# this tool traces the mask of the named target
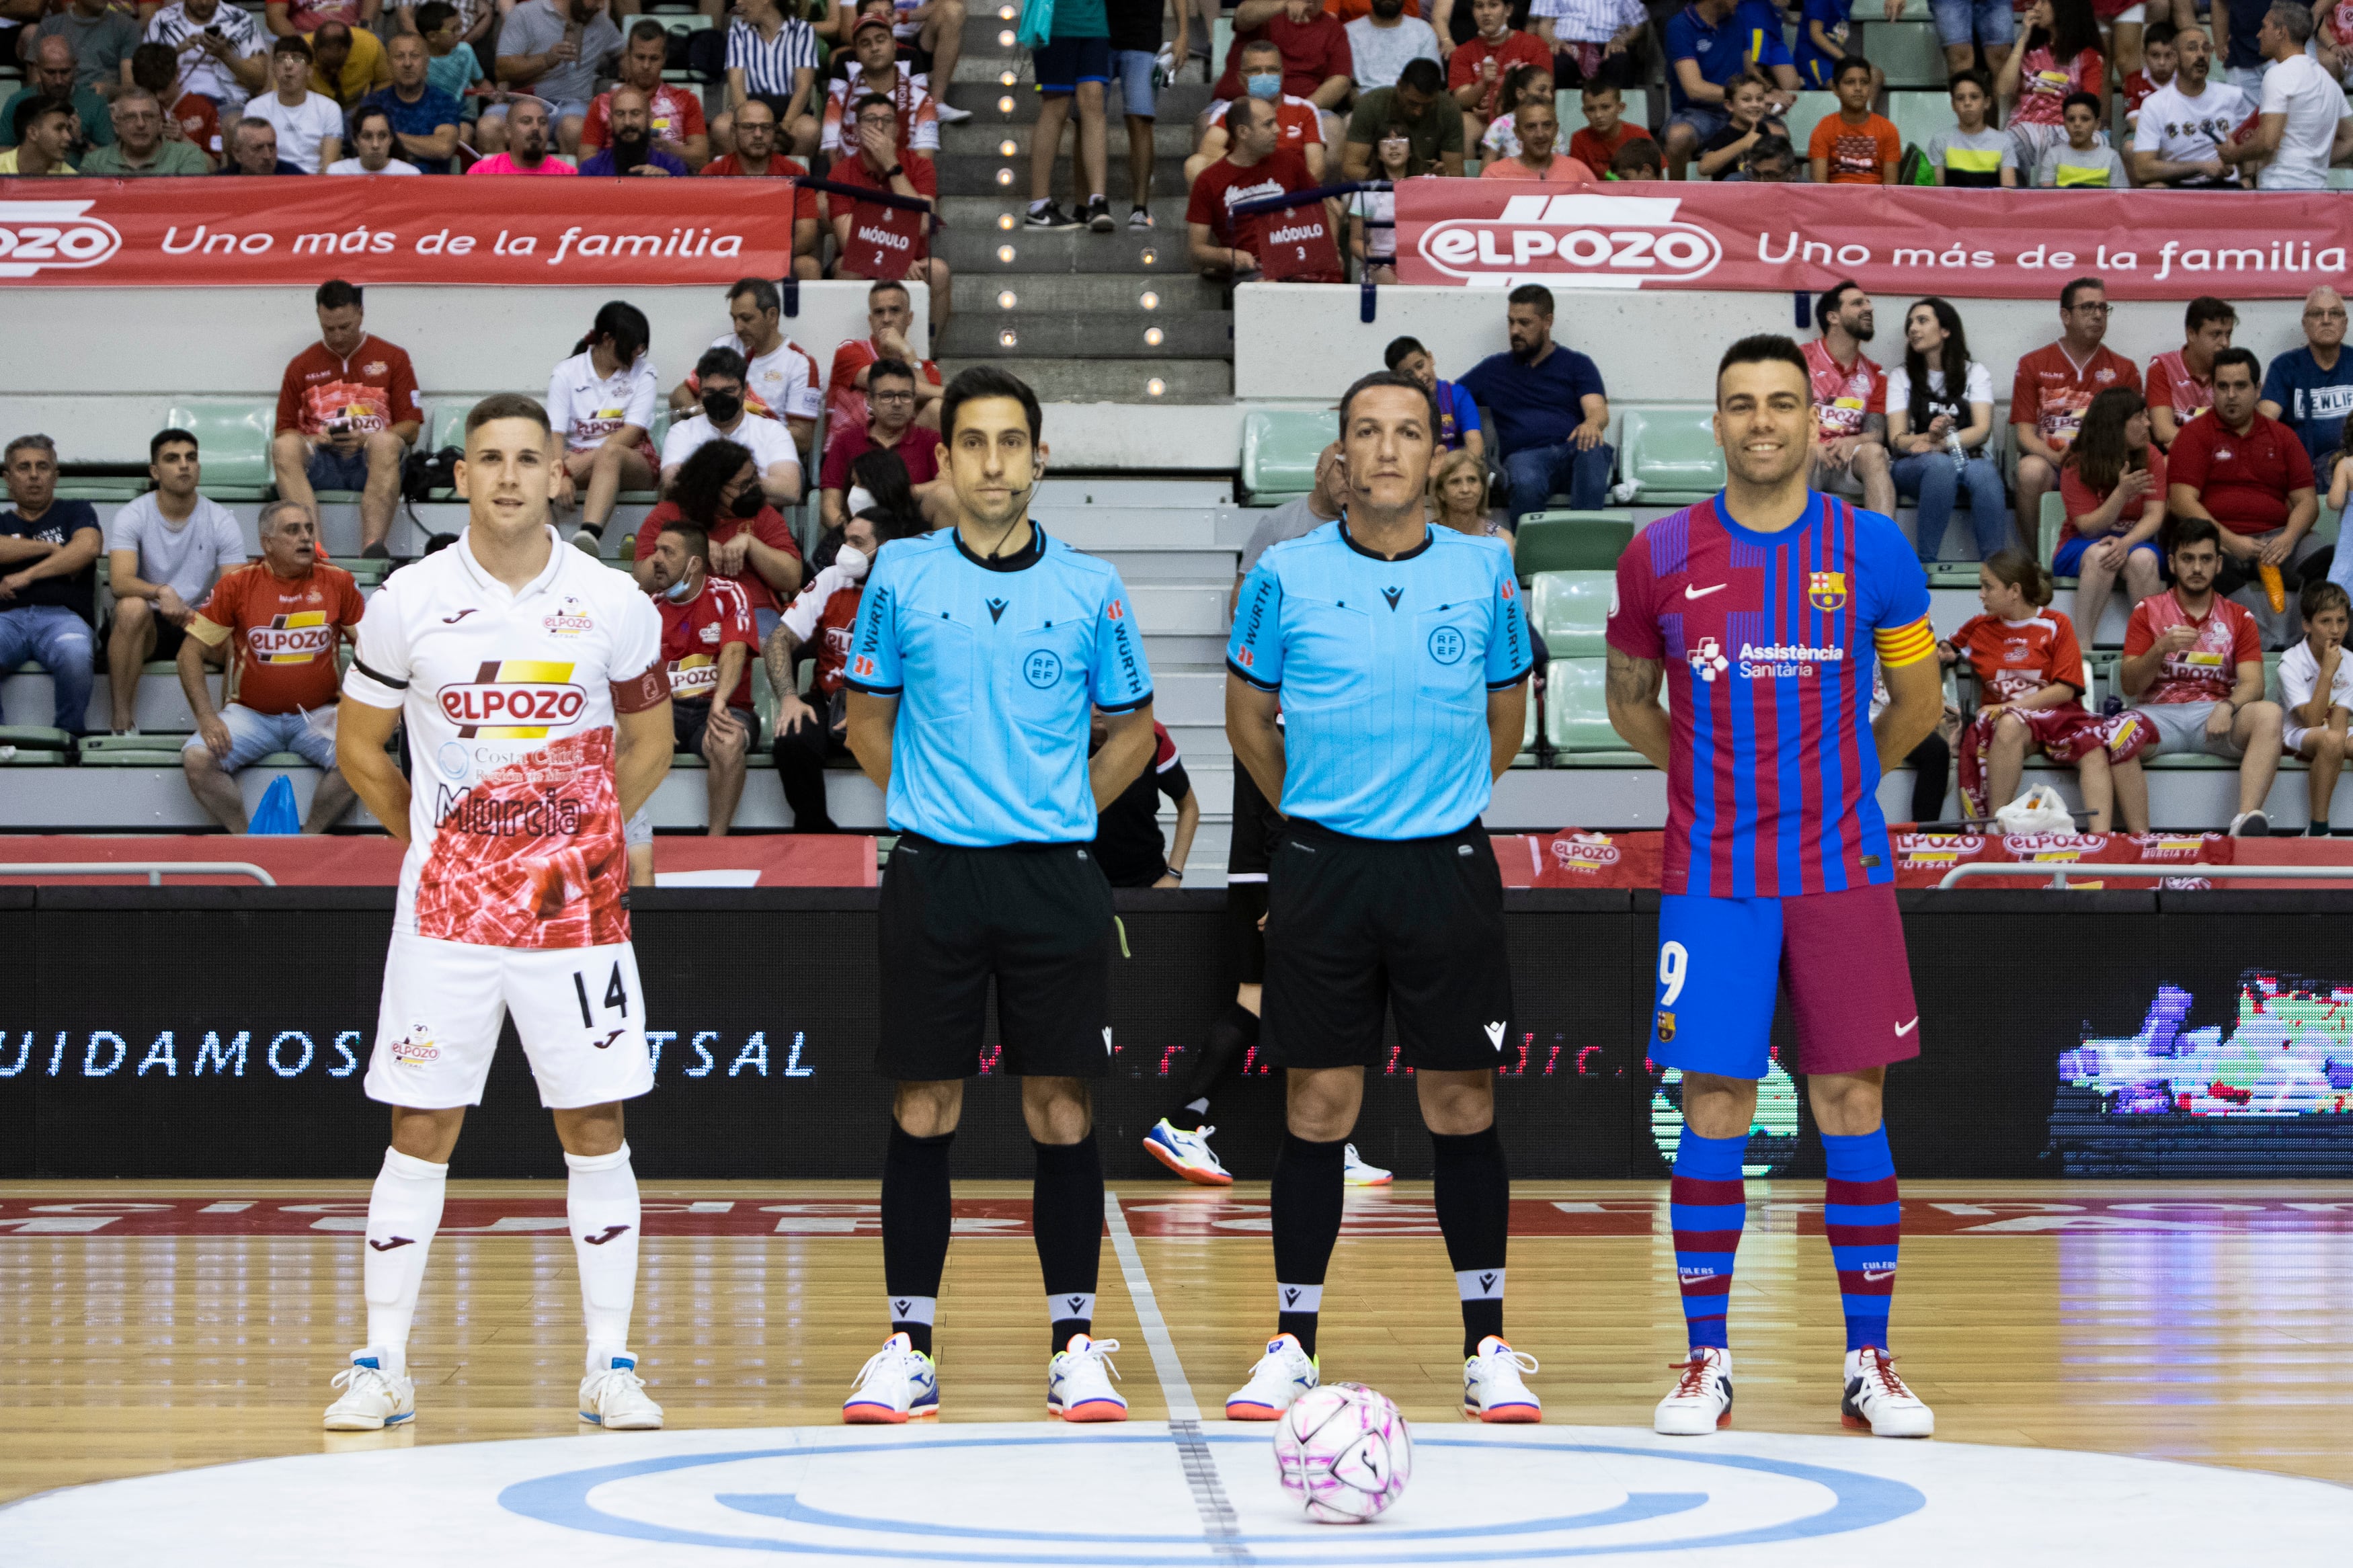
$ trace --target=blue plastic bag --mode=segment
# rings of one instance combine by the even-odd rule
[[[268,787],[249,823],[248,833],[257,836],[299,836],[301,826],[290,775],[280,773]]]

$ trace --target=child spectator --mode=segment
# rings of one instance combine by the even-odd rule
[[[185,141],[217,163],[227,155],[217,104],[203,94],[185,89],[179,79],[178,58],[170,45],[142,42],[132,54],[131,72],[133,84],[155,95],[165,110],[167,136]]]
[[[2087,91],[2069,95],[2063,109],[2066,143],[2052,145],[2044,153],[2036,169],[2034,183],[2038,188],[2128,188],[2131,183],[2120,154],[2105,144],[2101,131],[2101,104],[2097,97]]]
[[[1760,73],[1749,71],[1734,79],[1726,88],[1727,124],[1702,143],[1697,163],[1699,178],[1722,181],[1734,174],[1762,135],[1786,136],[1786,126],[1767,117],[1769,83]]]
[[[1813,131],[1809,153],[1814,184],[1895,184],[1903,149],[1902,138],[1891,122],[1870,110],[1876,78],[1875,68],[1860,55],[1843,58],[1835,68],[1835,89],[1840,103],[1840,113],[1823,119]]]
[[[2126,583],[2127,616],[2138,603],[2159,590],[2161,553],[2158,540],[2167,514],[2168,482],[2165,456],[2152,441],[2150,419],[2142,395],[2135,388],[2116,385],[2096,394],[2084,414],[2080,428],[2063,462],[2059,481],[2064,516],[2052,565],[2055,574],[2078,578],[2074,612],[2086,636],[2095,638],[2113,585],[2120,574]]]
[[[2007,125],[2018,144],[2019,163],[2021,168],[2039,169],[2043,154],[2064,142],[2063,108],[2065,99],[2077,92],[2091,92],[2105,116],[2105,62],[2091,0],[2036,0],[2022,16],[2027,29],[2019,47],[2004,61],[1997,83],[1997,97],[2011,104]]]
[[[1852,0],[1804,0],[1801,23],[1793,58],[1802,84],[1811,89],[1833,89],[1838,65],[1847,55]]]
[[[1799,177],[1799,163],[1794,146],[1786,137],[1769,134],[1760,137],[1749,151],[1738,174],[1729,176],[1730,180],[1760,183],[1796,183]]]
[[[1926,153],[1939,185],[1949,187],[2011,188],[2021,184],[2016,141],[2006,132],[1990,128],[1986,120],[1993,103],[1989,81],[1983,72],[1973,69],[1954,74],[1947,89],[1957,124],[1955,129],[1937,132],[1930,141]]]
[[[2308,760],[2309,837],[2327,837],[2332,795],[2347,753],[2348,721],[2353,721],[2353,662],[2344,658],[2344,644],[2353,625],[2353,597],[2334,582],[2317,579],[2306,583],[2299,603],[2307,635],[2284,653],[2277,671],[2284,715],[2283,752]]]
[[[1655,142],[1646,139],[1627,142],[1613,158],[1608,176],[1610,180],[1636,182],[1661,181],[1664,179],[1663,153]]]
[[[1528,65],[1514,68],[1507,77],[1501,101],[1507,106],[1490,124],[1479,141],[1483,160],[1517,156],[1521,150],[1512,111],[1524,102],[1535,100],[1555,101],[1555,77],[1548,67]]]
[[[1631,140],[1651,140],[1649,130],[1623,120],[1624,103],[1621,89],[1614,84],[1588,84],[1580,93],[1585,125],[1571,135],[1568,155],[1598,171],[1609,169],[1619,150]]]
[[[2142,39],[2142,66],[2124,75],[2120,87],[2125,107],[2125,121],[2128,131],[2136,127],[2141,104],[2155,91],[2171,83],[2179,64],[2175,45],[2176,30],[2171,22],[2159,22],[2147,25]]]
[[[2057,763],[2074,763],[2094,833],[2107,833],[2118,805],[2131,833],[2148,831],[2147,788],[2137,757],[2155,739],[2149,725],[2129,713],[2105,720],[2081,706],[2085,668],[2074,629],[2066,615],[2049,608],[2053,588],[2050,575],[2022,550],[2000,551],[1979,566],[1978,595],[1984,613],[1968,620],[1936,649],[1943,663],[1968,659],[1980,688],[1980,705],[1961,736],[1957,773],[1966,812],[1979,820],[2016,797],[2026,756],[2038,749]]]
[[[1394,189],[1359,191],[1349,202],[1349,238],[1352,254],[1357,258],[1361,271],[1377,284],[1395,284],[1396,230]],[[1401,132],[1393,129],[1375,144],[1378,168],[1374,179],[1397,184],[1409,178],[1410,142]]]

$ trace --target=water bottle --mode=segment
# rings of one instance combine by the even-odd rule
[[[1969,456],[1961,445],[1957,429],[1949,429],[1946,437],[1946,447],[1950,456],[1957,475],[1964,474]]]

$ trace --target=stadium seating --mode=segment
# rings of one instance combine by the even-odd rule
[[[1799,93],[1785,119],[1790,140],[1799,160],[1806,159],[1814,129],[1822,120],[1839,113],[1838,103],[1834,94],[1828,91],[1807,91]]]
[[[1933,22],[1858,20],[1854,26],[1854,48],[1881,68],[1888,89],[1942,85],[1949,75]]]
[[[1535,512],[1523,520],[1517,531],[1514,554],[1518,574],[1525,580],[1546,574],[1612,571],[1634,532],[1633,520],[1626,512]]]
[[[1316,462],[1324,447],[1335,437],[1335,421],[1331,410],[1320,408],[1262,408],[1251,410],[1245,418],[1240,458],[1241,489],[1256,504],[1271,504],[1314,489]]]
[[[176,401],[166,415],[168,426],[185,429],[197,437],[202,457],[204,494],[217,500],[257,500],[268,498],[275,483],[270,451],[277,410],[271,400],[227,397],[192,397]]]
[[[62,765],[69,761],[73,739],[67,731],[47,726],[26,725],[0,725],[0,766],[28,767]]]
[[[1528,615],[1554,660],[1604,657],[1606,623],[1615,582],[1615,574],[1608,571],[1546,571],[1535,576],[1528,597]]]
[[[1606,697],[1606,660],[1602,658],[1556,658],[1547,666],[1545,723],[1545,736],[1556,766],[1573,769],[1649,768],[1649,762],[1626,747],[1609,721]]]
[[[1892,91],[1887,92],[1887,118],[1894,125],[1905,147],[1918,147],[1925,152],[1935,134],[1955,128],[1957,123],[1947,91]],[[1870,57],[1877,63],[1877,56]]]
[[[1620,468],[1627,481],[1638,486],[1637,499],[1644,505],[1683,506],[1708,498],[1722,488],[1725,477],[1721,453],[1715,442],[1710,407],[1698,405],[1676,406],[1631,405],[1622,407],[1620,441]]]

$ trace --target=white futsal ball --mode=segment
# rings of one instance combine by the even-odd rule
[[[1408,1423],[1391,1399],[1360,1384],[1341,1382],[1320,1386],[1294,1400],[1277,1426],[1274,1448],[1281,1485],[1302,1501],[1310,1519],[1322,1523],[1366,1522],[1390,1507],[1403,1492],[1411,1474],[1411,1442]]]

